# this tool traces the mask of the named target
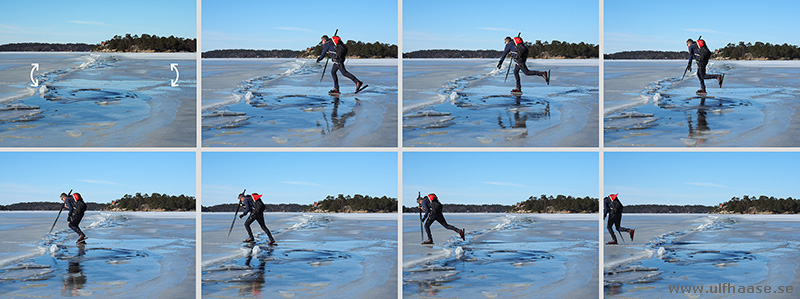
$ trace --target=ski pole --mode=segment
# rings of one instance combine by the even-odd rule
[[[505,76],[504,83],[506,83],[510,70],[511,65],[513,61],[513,55],[510,59],[509,64],[506,75]],[[517,37],[519,37],[521,36],[521,32],[519,32]]]
[[[321,83],[324,77],[324,75],[326,71],[328,62],[330,57],[326,57],[326,62],[324,66],[324,68],[320,79],[320,83]],[[337,28],[333,36],[336,36],[338,34],[338,30]],[[324,49],[324,44],[323,47]]]
[[[49,234],[51,233],[59,218],[62,211],[63,211],[64,205],[63,203],[62,203],[58,214],[56,219],[51,227],[50,231],[47,233]],[[71,194],[73,190],[71,188],[67,196],[71,195]]]
[[[241,206],[238,202],[237,204],[237,208],[235,213],[234,216],[232,223],[229,229],[228,235],[227,236],[229,237],[232,230],[234,226],[235,221],[239,210]],[[242,193],[243,195],[246,191],[246,188],[245,188]]]

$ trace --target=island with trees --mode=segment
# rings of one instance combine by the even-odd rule
[[[546,41],[537,40],[534,42],[523,42],[528,49],[528,57],[540,59],[587,59],[599,57],[599,46],[592,44],[582,42],[578,43],[573,43],[554,40],[550,42]],[[468,50],[446,49],[431,49],[429,50],[421,50],[408,52],[403,54],[403,58],[498,58],[502,55],[503,51],[497,50]]]
[[[531,196],[526,200],[513,205],[488,204],[476,205],[443,203],[443,212],[448,213],[597,213],[599,202],[597,198],[587,197],[577,197],[561,195],[553,196],[542,195],[538,197]],[[419,213],[419,206],[404,207],[403,208],[403,213]]]
[[[755,43],[740,41],[737,44],[729,43],[725,46],[714,50],[711,59],[724,60],[796,60],[800,59],[800,47],[796,45],[784,44],[776,44],[764,43],[759,41]],[[632,51],[625,51],[608,54],[604,54],[604,59],[614,60],[615,59],[645,59],[649,60],[668,59],[677,59],[688,60],[689,56],[688,51],[663,51],[641,50],[636,50]]]
[[[196,38],[191,39],[172,36],[164,37],[149,34],[135,35],[129,33],[122,36],[117,35],[108,40],[96,44],[74,43],[63,44],[53,43],[38,43],[34,42],[26,43],[15,43],[0,45],[0,52],[6,51],[27,52],[196,52]]]
[[[398,199],[385,196],[377,197],[366,195],[357,194],[353,195],[346,195],[340,194],[336,196],[329,195],[325,198],[312,204],[305,205],[301,204],[273,204],[265,201],[265,212],[303,212],[326,213],[397,213]],[[223,204],[206,207],[202,207],[202,212],[236,212],[238,203],[231,203],[229,204]]]
[[[277,49],[269,50],[241,49],[226,49],[209,51],[202,53],[202,58],[297,58],[314,59],[318,58],[322,51],[322,45],[318,44],[302,50]],[[397,46],[393,44],[382,43],[377,41],[372,43],[359,41],[347,40],[344,45],[348,48],[348,58],[397,58]]]
[[[88,211],[195,211],[196,200],[194,196],[187,196],[182,194],[177,196],[157,193],[147,194],[137,193],[134,195],[125,194],[120,198],[107,203],[86,202]],[[52,202],[28,202],[16,203],[8,205],[0,205],[0,211],[4,211],[59,210],[63,205],[59,199]]]

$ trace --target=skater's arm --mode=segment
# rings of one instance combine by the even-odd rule
[[[423,200],[422,203],[422,207],[425,213],[422,219],[425,220],[429,216],[430,208],[429,202],[427,200]]]
[[[252,198],[249,196],[247,196],[243,201],[245,207],[245,211],[240,215],[240,219],[241,218],[246,215],[251,211],[252,207]]]
[[[506,56],[512,51],[513,46],[511,43],[507,43],[509,44],[506,44],[504,51],[498,63],[498,69],[502,67],[501,66]]]
[[[699,50],[695,44],[691,44],[693,45],[689,46],[689,54],[687,69],[691,70],[692,59],[694,58],[697,53],[699,56]]]
[[[326,43],[324,43],[323,46],[320,56],[317,58],[317,62],[321,61],[323,59],[327,52],[333,49],[332,44],[333,43],[328,42]]]

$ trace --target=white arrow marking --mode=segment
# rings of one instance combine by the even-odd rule
[[[176,78],[173,80],[171,80],[171,85],[172,87],[176,87],[180,85],[176,84],[178,83],[179,77],[179,72],[177,66],[179,64],[175,63],[171,63],[173,64],[170,64],[170,70],[176,72]]]
[[[33,74],[34,74],[35,71],[39,69],[39,64],[37,63],[33,63],[31,64],[33,67],[31,71],[30,76],[32,82],[31,86],[36,87],[38,87],[38,80],[34,78]]]

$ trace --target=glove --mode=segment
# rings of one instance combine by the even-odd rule
[[[691,64],[691,62],[688,66],[687,64],[687,69],[690,73],[692,71]]]
[[[246,215],[243,214],[238,217],[241,219]]]
[[[503,68],[502,67],[502,62],[498,62],[497,67],[499,69]]]
[[[316,63],[318,63],[322,60],[318,58],[316,61]]]

